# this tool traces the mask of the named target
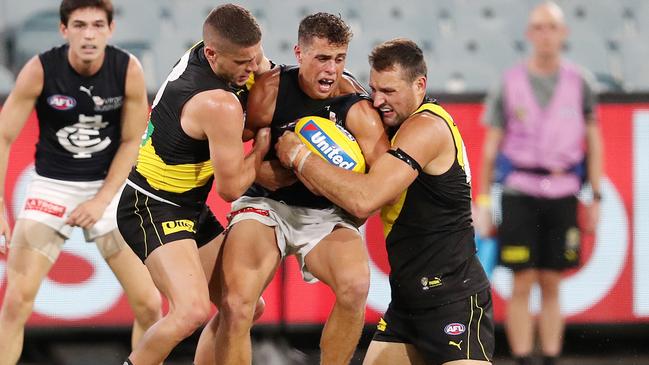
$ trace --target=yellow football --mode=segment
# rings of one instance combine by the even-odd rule
[[[347,170],[364,173],[365,171],[365,160],[360,147],[356,140],[347,130],[328,119],[315,116],[308,116],[299,119],[295,127],[295,132],[305,145],[314,153],[332,164]]]

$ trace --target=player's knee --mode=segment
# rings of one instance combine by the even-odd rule
[[[185,305],[178,306],[174,311],[169,314],[175,318],[177,330],[181,338],[185,338],[193,334],[195,330],[206,323],[210,319],[211,311],[211,306],[209,300],[200,301],[199,299],[195,301],[189,302]]]
[[[160,295],[156,293],[156,295],[149,295],[139,298],[131,304],[135,317],[139,324],[147,328],[154,324],[158,320],[161,318],[161,311],[162,301]]]
[[[3,302],[4,319],[23,321],[28,318],[33,308],[35,297],[35,293],[31,293],[21,288],[9,286],[6,291]]]
[[[356,276],[352,275],[343,279],[337,284],[337,288],[335,289],[336,299],[337,303],[346,307],[353,308],[360,308],[365,306],[366,301],[369,290],[369,276],[360,275]]]
[[[251,324],[255,316],[254,314],[256,311],[259,304],[258,300],[240,295],[231,293],[225,296],[221,302],[221,305],[219,309],[225,325],[232,329],[239,328],[244,328],[250,324]]]

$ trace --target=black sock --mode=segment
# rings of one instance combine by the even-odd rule
[[[544,355],[542,358],[542,364],[545,365],[556,365],[557,356],[550,356]]]
[[[517,365],[533,365],[532,357],[529,355],[525,355],[527,356],[515,357],[514,359]]]

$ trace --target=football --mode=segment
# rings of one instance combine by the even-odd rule
[[[347,170],[363,173],[365,172],[365,160],[359,145],[353,136],[346,130],[332,121],[321,117],[313,116],[308,116],[299,119],[296,124],[295,128],[295,132],[308,149],[325,160],[332,164]]]

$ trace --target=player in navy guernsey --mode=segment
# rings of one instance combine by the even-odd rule
[[[380,110],[384,124],[392,136],[391,149],[375,161],[367,174],[359,174],[341,169],[306,153],[301,141],[292,133],[283,134],[276,146],[278,156],[284,165],[296,169],[298,160],[301,166],[298,176],[317,191],[356,216],[365,218],[380,208],[390,266],[391,302],[368,349],[364,364],[490,364],[494,348],[492,309],[489,284],[483,269],[477,258],[471,216],[471,200],[470,169],[461,136],[451,116],[441,107],[426,97],[426,66],[421,49],[410,40],[396,39],[379,45],[370,54],[370,84],[375,107]]]
[[[186,52],[175,65],[156,95],[147,132],[140,149],[136,165],[129,176],[120,200],[117,216],[118,226],[125,239],[146,265],[157,286],[170,302],[169,312],[147,332],[143,340],[130,354],[126,364],[149,365],[161,363],[177,344],[207,322],[212,311],[207,279],[219,284],[213,273],[222,240],[223,229],[205,202],[213,182],[216,191],[223,200],[231,201],[239,197],[253,182],[261,162],[269,147],[269,129],[260,130],[250,153],[246,157],[242,140],[244,124],[244,103],[248,92],[246,86],[254,74],[270,69],[270,62],[264,58],[261,46],[261,32],[256,21],[249,11],[237,5],[225,4],[212,10],[203,24],[203,40]],[[196,354],[195,363],[200,365],[215,363],[217,354],[208,332],[199,340],[203,344]]]
[[[4,216],[0,214],[0,232],[10,245],[7,274],[8,282],[0,316],[0,364],[16,364],[21,353],[25,323],[29,317],[39,286],[58,256],[73,227],[83,227],[86,239],[94,242],[124,288],[136,318],[133,329],[133,346],[137,343],[146,329],[160,317],[161,301],[158,293],[145,267],[123,240],[117,229],[115,218],[118,193],[135,159],[139,142],[145,127],[148,108],[142,68],[135,57],[106,43],[113,30],[111,1],[91,0],[63,0],[60,6],[61,23],[60,30],[67,43],[31,58],[21,71],[0,115],[0,191],[4,190],[10,145],[18,135],[35,106],[39,124],[39,139],[36,147],[35,174],[28,188],[25,203],[15,225],[13,235]]]
[[[255,304],[284,256],[294,253],[301,264],[305,281],[319,279],[331,287],[336,297],[336,303],[324,329],[320,346],[322,364],[343,364],[349,362],[359,339],[364,321],[364,311],[369,285],[369,271],[367,253],[354,219],[326,199],[313,194],[299,182],[284,188],[276,188],[296,177],[289,171],[281,167],[271,152],[266,165],[276,165],[275,176],[282,176],[281,183],[269,183],[265,176],[260,176],[264,181],[233,203],[226,243],[223,248],[222,275],[224,297],[219,305],[220,315],[217,336],[217,347],[220,361],[224,364],[249,364],[251,360],[250,334]],[[249,95],[247,118],[247,128],[252,130],[270,125],[274,140],[300,117],[319,116],[332,120],[349,130],[356,138],[369,165],[388,148],[388,142],[379,117],[366,96],[355,93],[359,88],[353,80],[343,74],[348,44],[351,37],[350,28],[338,17],[324,12],[305,17],[300,23],[295,51],[299,66],[284,66],[263,75],[256,81]]]

